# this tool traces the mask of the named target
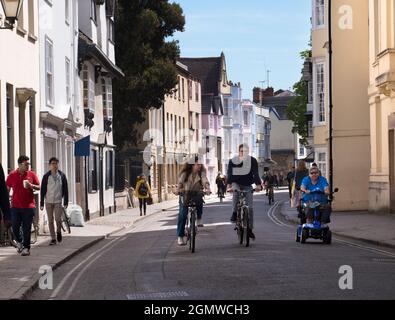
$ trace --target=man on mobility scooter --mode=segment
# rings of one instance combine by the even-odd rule
[[[320,239],[326,244],[331,244],[332,234],[327,224],[330,223],[331,205],[332,198],[327,180],[320,175],[318,168],[314,167],[309,170],[310,175],[304,178],[301,185],[301,190],[303,193],[302,202],[301,223],[298,227],[296,237],[297,242],[305,243],[308,238]],[[335,188],[335,192],[339,191]]]

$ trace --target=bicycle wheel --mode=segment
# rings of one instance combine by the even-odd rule
[[[62,219],[61,217],[62,223],[61,222],[62,229],[65,233],[67,231],[70,235],[71,231],[70,225],[69,221],[69,217],[68,219],[66,212],[64,208],[62,208]]]
[[[195,211],[191,214],[190,231],[191,235],[190,236],[190,248],[192,253],[196,252],[195,251],[195,247],[196,231],[196,210],[193,210]]]
[[[249,236],[250,232],[249,223],[249,212],[247,208],[245,208],[243,214],[243,235],[244,241],[243,241],[246,247],[249,247],[249,242],[250,238]]]

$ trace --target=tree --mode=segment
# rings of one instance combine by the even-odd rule
[[[308,83],[304,80],[303,75],[300,81],[294,84],[293,88],[296,95],[296,97],[292,99],[287,108],[286,111],[288,118],[294,122],[293,133],[298,133],[302,138],[302,143],[307,146],[307,140],[308,132],[306,120],[306,116],[308,99]],[[300,55],[303,60],[305,60],[311,56],[311,50],[306,50],[300,53]]]
[[[125,74],[125,78],[114,80],[114,140],[120,149],[137,144],[137,125],[144,121],[149,108],[161,108],[166,94],[170,94],[177,84],[176,59],[180,53],[177,40],[167,41],[167,37],[172,36],[175,32],[184,30],[185,20],[181,7],[177,4],[171,3],[167,0],[119,0],[115,21],[115,42],[116,62]]]

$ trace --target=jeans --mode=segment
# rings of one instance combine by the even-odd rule
[[[233,217],[237,219],[237,209],[239,198],[239,193],[234,191],[241,191],[239,190],[246,192],[246,203],[249,208],[250,229],[252,230],[253,228],[254,215],[253,212],[253,198],[252,187],[244,187],[240,188],[237,184],[233,184],[232,186],[233,192]]]
[[[146,209],[147,203],[147,199],[145,199],[139,198],[139,204],[140,212],[140,216],[142,213],[143,208],[144,210],[144,215],[146,215]]]
[[[185,235],[185,227],[188,216],[188,207],[183,204],[180,196],[179,203],[179,213],[177,225],[177,236],[180,237],[184,237]],[[203,204],[196,207],[197,213],[197,219],[201,219],[203,211]]]
[[[16,241],[20,243],[23,241],[23,247],[29,249],[30,249],[31,239],[31,232],[32,224],[35,212],[35,209],[31,208],[26,208],[22,209],[18,208],[11,208],[11,215],[13,232],[15,237]],[[20,229],[22,225],[23,236],[21,238]]]

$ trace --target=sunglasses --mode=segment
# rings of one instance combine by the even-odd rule
[[[319,174],[319,172],[312,172],[309,174],[316,175],[314,174]]]

